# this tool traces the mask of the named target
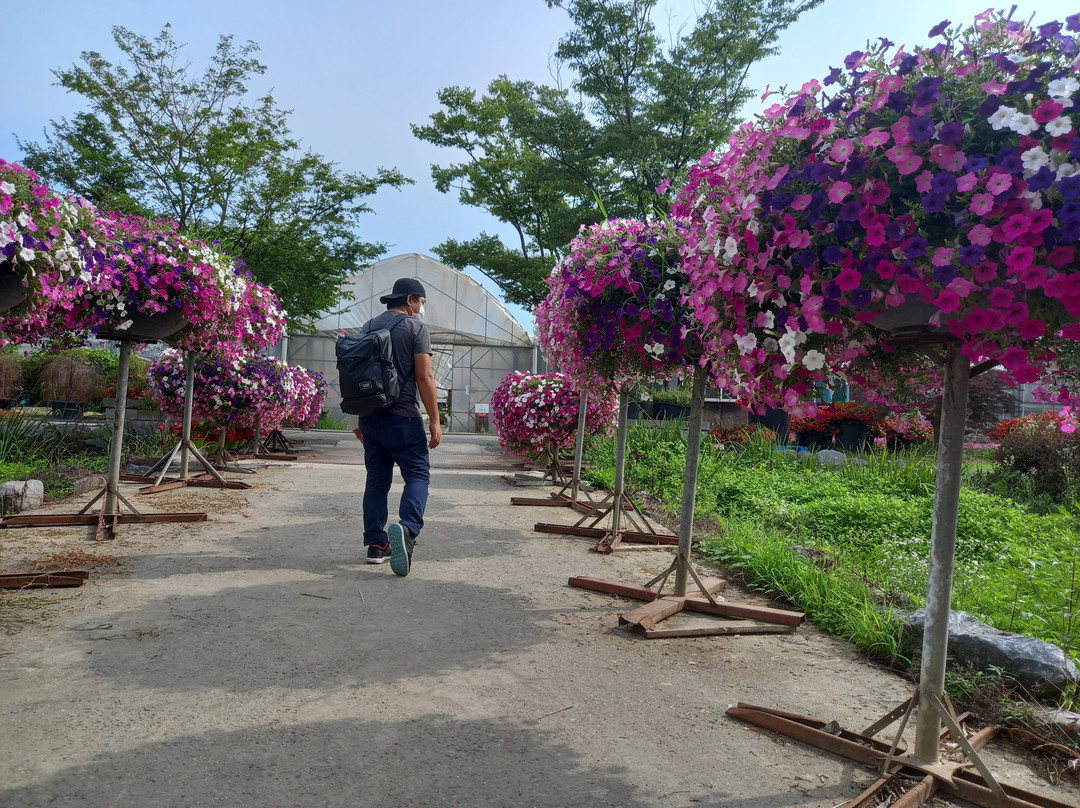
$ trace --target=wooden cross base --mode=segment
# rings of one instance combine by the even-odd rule
[[[616,541],[609,530],[601,528],[571,526],[548,523],[535,523],[534,530],[541,533],[560,534],[588,538],[597,540],[597,546],[592,548],[599,552],[609,553],[616,549],[629,549],[618,546],[623,542],[630,542],[646,544],[655,546],[664,545],[673,546],[678,544],[678,537],[669,535],[636,531],[620,531]]]
[[[1001,728],[989,727],[968,737],[959,726],[968,715],[951,717],[941,732],[942,738],[952,735],[983,774],[969,771],[969,764],[944,761],[925,763],[907,755],[900,737],[914,701],[915,696],[860,733],[839,728],[835,722],[826,723],[814,718],[743,703],[727,710],[727,715],[814,746],[882,771],[882,776],[871,786],[847,804],[845,808],[877,808],[887,798],[892,808],[918,808],[939,791],[985,808],[1069,808],[1069,804],[995,781],[977,755],[977,751],[987,744]],[[896,739],[890,744],[872,737],[902,716],[903,721]]]
[[[727,584],[723,579],[712,577],[702,578],[700,587],[695,583],[692,588],[698,594],[679,597],[667,591],[658,591],[643,586],[588,577],[571,577],[568,582],[571,586],[648,602],[619,615],[620,623],[638,627],[649,638],[740,634],[790,633],[804,620],[803,613],[727,601],[717,595]],[[715,622],[715,625],[699,625],[675,628],[656,628],[657,623],[683,610],[735,619]]]
[[[147,495],[187,487],[203,487],[233,489],[250,489],[251,485],[240,481],[228,480],[219,481],[209,474],[202,474],[184,479],[167,477],[160,480],[151,476],[120,474],[120,482],[142,484],[137,493],[141,495]]]
[[[592,501],[574,500],[570,495],[566,494],[565,489],[550,493],[548,498],[511,497],[511,505],[518,505],[540,507],[569,507],[583,514],[589,514],[601,512],[608,513],[612,507],[610,503],[596,503]],[[634,506],[630,503],[624,502],[623,511],[632,511]]]

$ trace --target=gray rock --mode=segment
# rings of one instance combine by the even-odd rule
[[[15,513],[42,506],[44,498],[44,486],[41,480],[26,480],[24,481],[8,481],[0,484],[0,500],[3,501],[3,513]]]
[[[1019,685],[1035,697],[1049,695],[1059,688],[1080,681],[1080,673],[1064,651],[1051,643],[999,630],[984,624],[962,611],[950,611],[948,641],[948,656],[962,667],[970,665],[980,672],[998,667],[1014,678]],[[919,609],[905,619],[904,644],[910,654],[920,650],[925,622],[925,609]]]
[[[140,465],[132,463],[128,465],[124,471],[126,474],[142,476],[147,476],[151,470],[151,466]]]
[[[83,444],[89,448],[104,452],[109,451],[109,446],[107,442],[100,438],[92,437],[84,440]]]
[[[89,475],[75,480],[75,493],[80,494],[103,488],[106,484],[106,479],[104,475]]]
[[[1032,721],[1050,729],[1055,729],[1075,739],[1080,739],[1080,713],[1066,710],[1045,708],[1035,705],[1030,715]],[[1029,709],[1032,705],[1019,704],[1017,709],[1024,710]]]
[[[839,468],[846,464],[859,465],[866,465],[866,460],[858,457],[851,457],[839,451],[829,449],[825,449],[814,453],[806,453],[803,457],[812,458],[818,464],[823,466]]]

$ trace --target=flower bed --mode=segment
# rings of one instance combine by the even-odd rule
[[[773,430],[759,424],[741,424],[733,426],[715,426],[709,430],[708,435],[709,439],[721,448],[738,448],[755,441],[764,441],[775,442],[779,439]]]
[[[988,437],[994,441],[1000,441],[1018,431],[1038,428],[1043,425],[1050,424],[1060,427],[1065,424],[1065,431],[1071,431],[1066,423],[1068,419],[1056,412],[1048,411],[1047,412],[1035,413],[1026,416],[999,421],[988,433]]]

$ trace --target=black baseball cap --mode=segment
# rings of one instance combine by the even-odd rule
[[[420,281],[415,278],[401,278],[395,281],[391,294],[380,297],[380,302],[385,304],[398,300],[406,299],[410,295],[426,299],[426,290]]]

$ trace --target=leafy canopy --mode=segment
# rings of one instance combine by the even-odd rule
[[[457,151],[463,159],[446,166],[434,165],[431,172],[439,191],[456,190],[462,203],[484,209],[514,229],[517,239],[511,246],[486,233],[469,240],[448,239],[433,250],[443,261],[460,269],[473,265],[499,283],[510,301],[533,308],[546,296],[544,277],[580,226],[608,217],[653,218],[667,209],[668,197],[655,191],[665,179],[678,181],[692,162],[724,141],[737,119],[738,111],[753,92],[745,80],[750,65],[775,52],[778,35],[820,0],[708,0],[690,31],[676,33],[669,45],[657,34],[652,18],[657,0],[545,0],[568,13],[573,28],[559,43],[554,59],[574,77],[568,89],[515,81],[503,75],[490,83],[484,96],[463,87],[447,87],[437,93],[442,109],[431,115],[428,123],[411,127],[419,139]]]
[[[272,287],[290,313],[294,328],[338,302],[341,282],[386,250],[384,244],[362,241],[356,234],[360,215],[371,210],[363,201],[383,186],[399,187],[411,181],[394,169],[378,168],[374,177],[344,172],[322,156],[301,148],[288,129],[289,112],[278,107],[270,93],[251,102],[247,83],[267,69],[255,58],[259,45],[250,41],[238,46],[231,36],[222,36],[202,75],[195,73],[167,24],[153,41],[118,25],[112,36],[123,57],[115,66],[94,50],[81,53],[81,64],[53,71],[60,85],[84,98],[89,110],[49,124],[42,143],[18,140],[27,165],[51,185],[82,196],[99,207],[172,219],[190,236],[219,241],[226,252],[244,261],[257,280]]]

